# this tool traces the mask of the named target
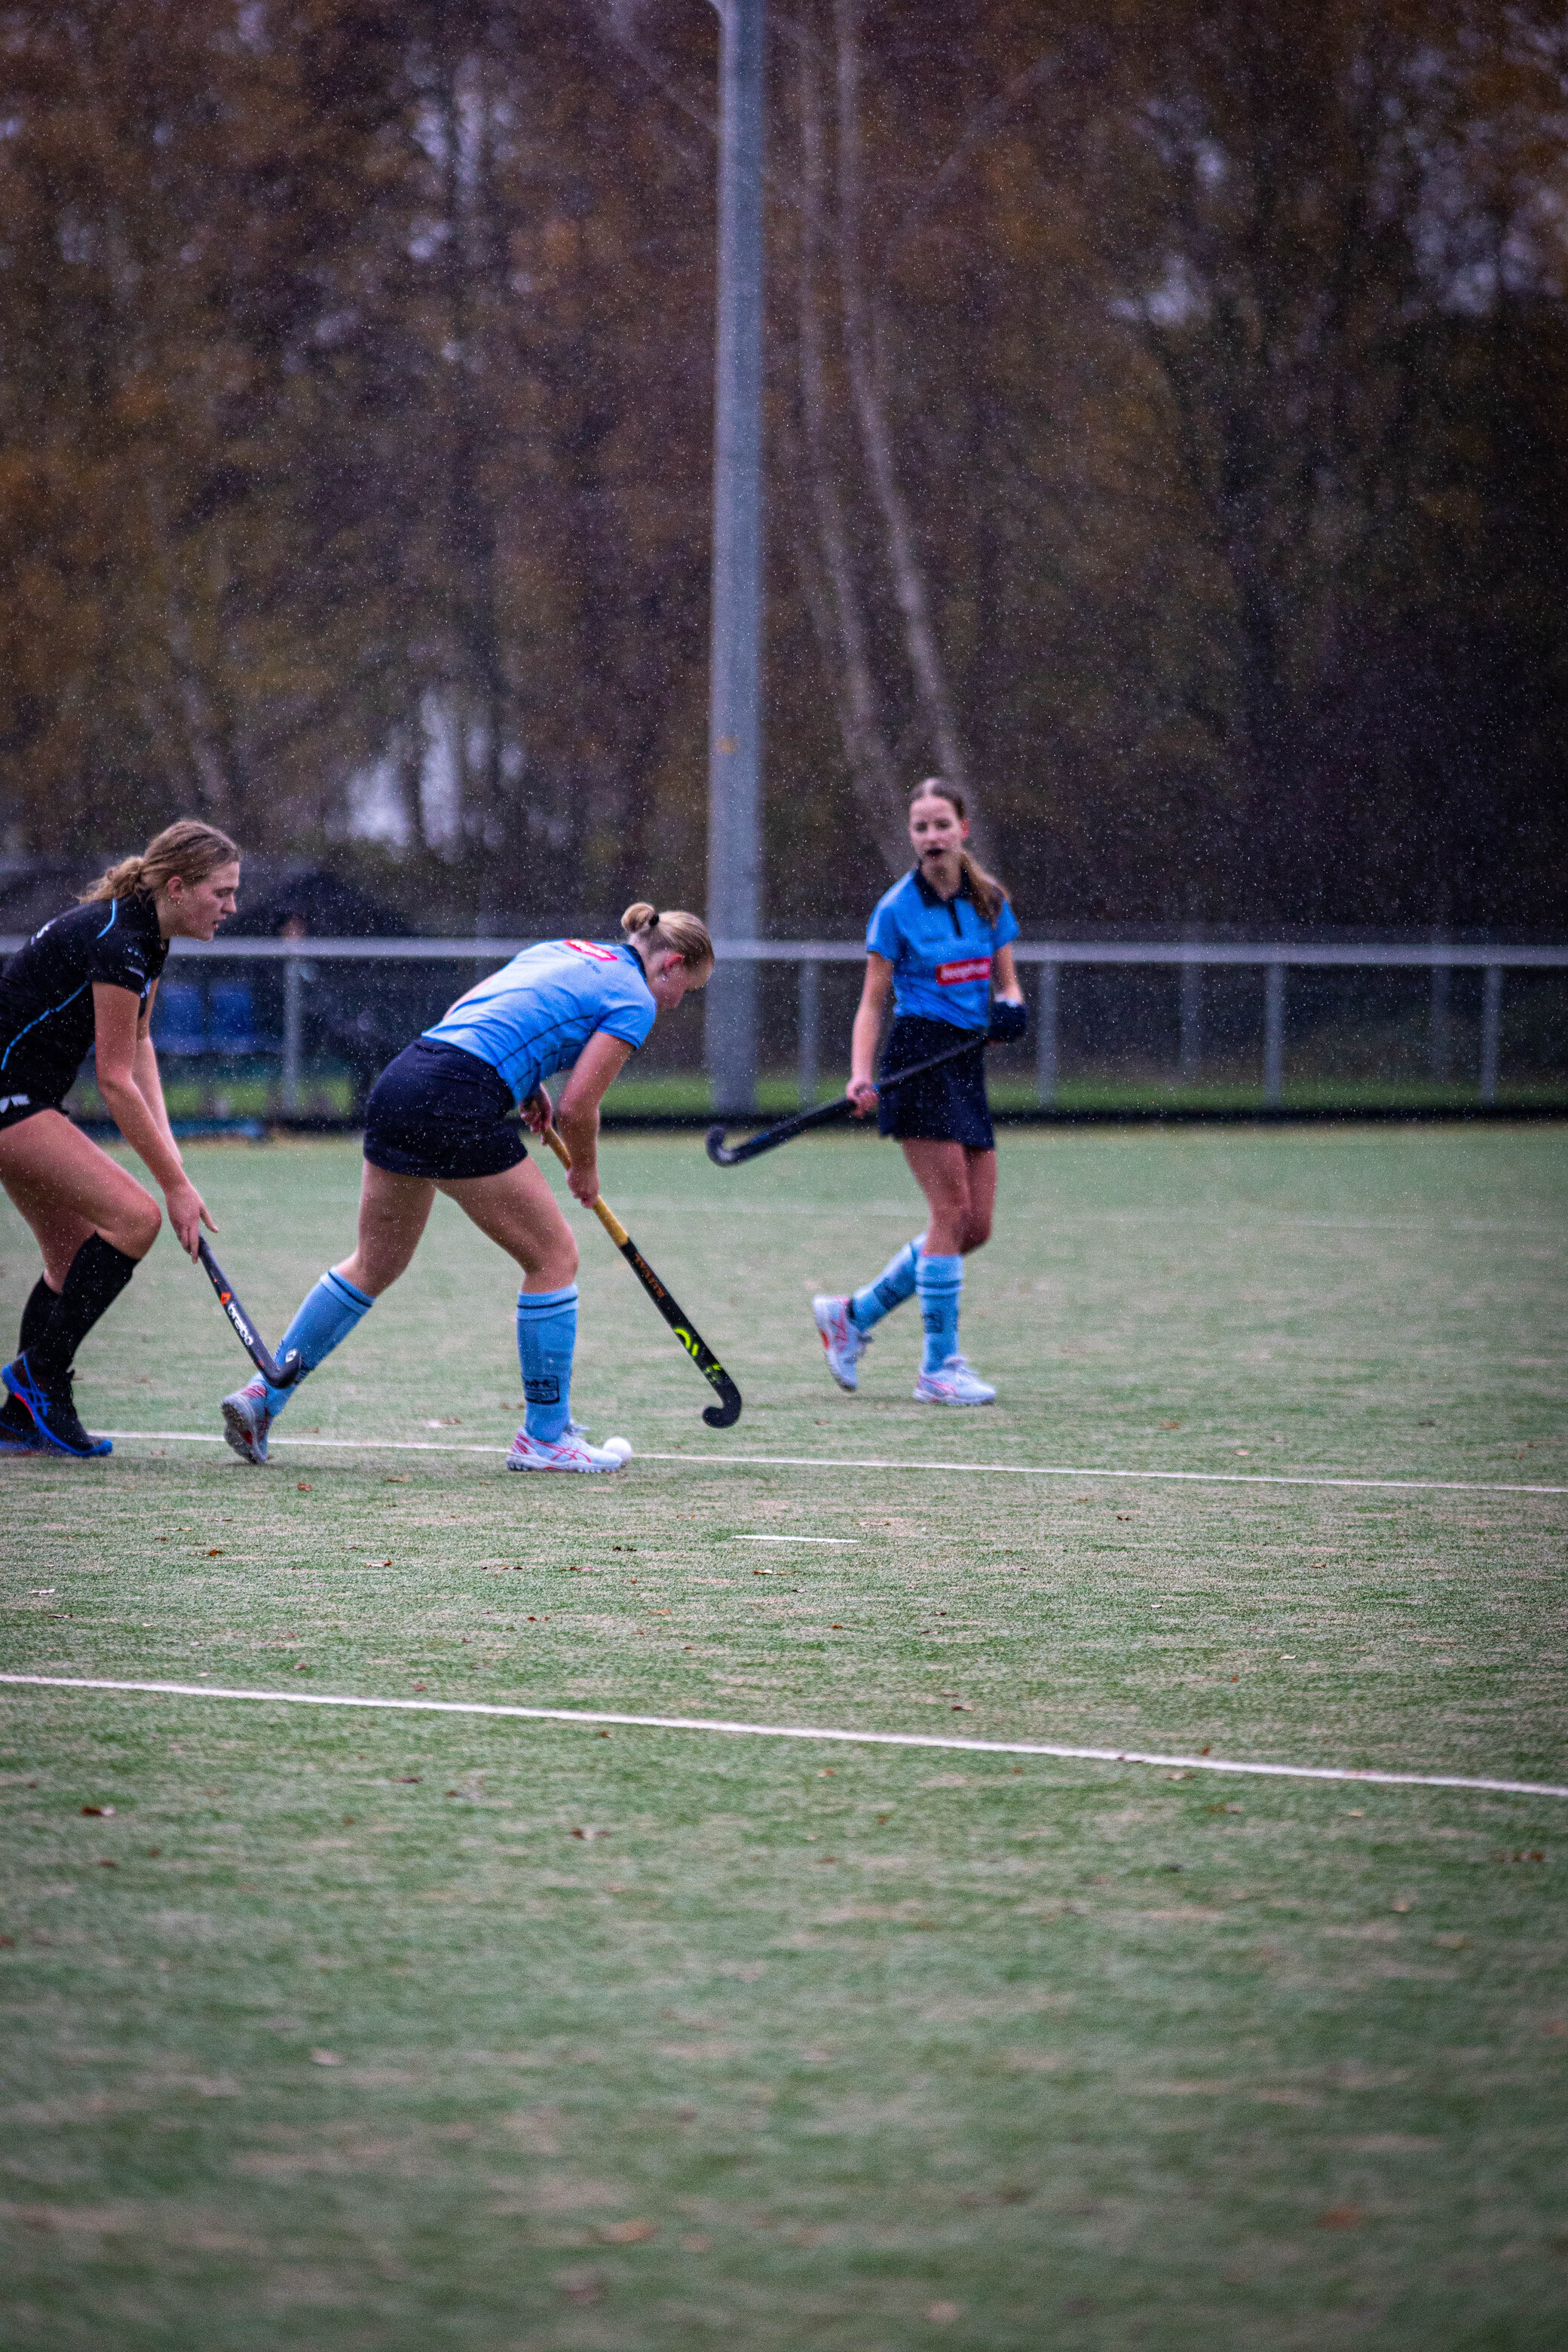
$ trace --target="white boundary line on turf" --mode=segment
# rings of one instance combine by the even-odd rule
[[[857,1548],[858,1539],[836,1538],[813,1535],[797,1535],[743,1533],[730,1538],[766,1544],[813,1544],[846,1548]]]
[[[1229,1473],[1174,1469],[1160,1470],[881,1458],[738,1455],[645,1451],[634,1453],[633,1459],[699,1466],[798,1466],[826,1470],[858,1469],[1157,1482],[1237,1484],[1384,1491],[1447,1492],[1497,1496],[1568,1496],[1568,1486],[1306,1474]],[[427,1451],[500,1455],[507,1449],[494,1444],[299,1436],[271,1438],[271,1445],[362,1451]],[[223,1444],[226,1441],[218,1433],[142,1430],[106,1432],[116,1442]]]
[[[1133,1764],[1246,1776],[1568,1798],[1568,1786],[1465,1776],[1276,1764],[1036,1741],[995,1741],[959,1737],[816,1727],[785,1727],[713,1718],[671,1717],[480,1702],[236,1688],[171,1682],[56,1676],[0,1671],[0,1685],[311,1706],[321,1707],[440,1714],[712,1733],[793,1740],[1044,1758],[1111,1764]]]

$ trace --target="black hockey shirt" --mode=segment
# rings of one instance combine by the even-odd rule
[[[0,979],[0,1114],[22,1098],[42,1105],[57,1105],[69,1088],[95,1040],[94,982],[131,990],[144,1004],[167,960],[168,945],[161,934],[153,895],[139,891],[122,899],[88,901],[54,919],[40,929],[7,963]]]

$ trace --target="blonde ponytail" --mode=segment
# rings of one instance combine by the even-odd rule
[[[173,824],[155,835],[142,854],[123,859],[110,867],[80,897],[81,902],[120,900],[140,892],[155,892],[177,876],[188,885],[204,880],[220,866],[239,861],[239,850],[228,836],[202,821],[186,819]]]
[[[144,860],[141,855],[135,855],[121,860],[105,871],[80,897],[83,903],[93,900],[118,900],[131,896],[142,887],[142,876]]]
[[[689,974],[711,968],[715,960],[711,938],[702,919],[684,910],[658,910],[648,902],[635,902],[626,909],[621,919],[624,932],[644,956],[664,949],[677,954]]]
[[[962,872],[970,893],[989,925],[994,925],[1009,896],[1001,882],[982,866],[967,847],[961,845],[957,853]],[[910,795],[910,806],[922,798],[936,797],[945,800],[962,821],[968,814],[964,794],[960,789],[935,776],[923,780]]]

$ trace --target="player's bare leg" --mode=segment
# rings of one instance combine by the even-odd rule
[[[407,1268],[425,1230],[435,1199],[435,1185],[427,1180],[392,1173],[365,1161],[359,1214],[359,1239],[354,1253],[323,1276],[301,1304],[279,1346],[279,1360],[298,1354],[308,1373],[352,1331],[374,1302]],[[225,1439],[242,1460],[260,1467],[268,1460],[268,1431],[295,1391],[274,1388],[259,1374],[222,1401]]]
[[[10,1451],[46,1448],[80,1457],[109,1453],[110,1441],[92,1437],[81,1425],[73,1402],[71,1360],[81,1337],[118,1294],[155,1240],[162,1219],[158,1205],[132,1175],[57,1110],[46,1108],[0,1132],[0,1183],[39,1244],[47,1290],[55,1294],[55,1304],[37,1336],[3,1371],[6,1397],[0,1406],[0,1447]]]

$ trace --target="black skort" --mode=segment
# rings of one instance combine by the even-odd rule
[[[7,1091],[0,1082],[0,1132],[5,1130],[42,1111],[62,1109],[61,1099],[34,1091]]]
[[[510,1089],[496,1070],[482,1059],[450,1043],[420,1038],[403,1050],[379,1076],[367,1103],[363,1149],[366,1160],[390,1172],[440,1181],[488,1177],[507,1171],[528,1157],[512,1114],[514,1107]]]
[[[954,1141],[970,1150],[994,1150],[994,1135],[985,1091],[984,1045],[985,1031],[969,1030],[928,1017],[906,1014],[896,1017],[880,1062],[879,1087],[899,1070],[922,1062],[971,1040],[974,1051],[903,1086],[879,1092],[879,1132],[897,1139]]]

